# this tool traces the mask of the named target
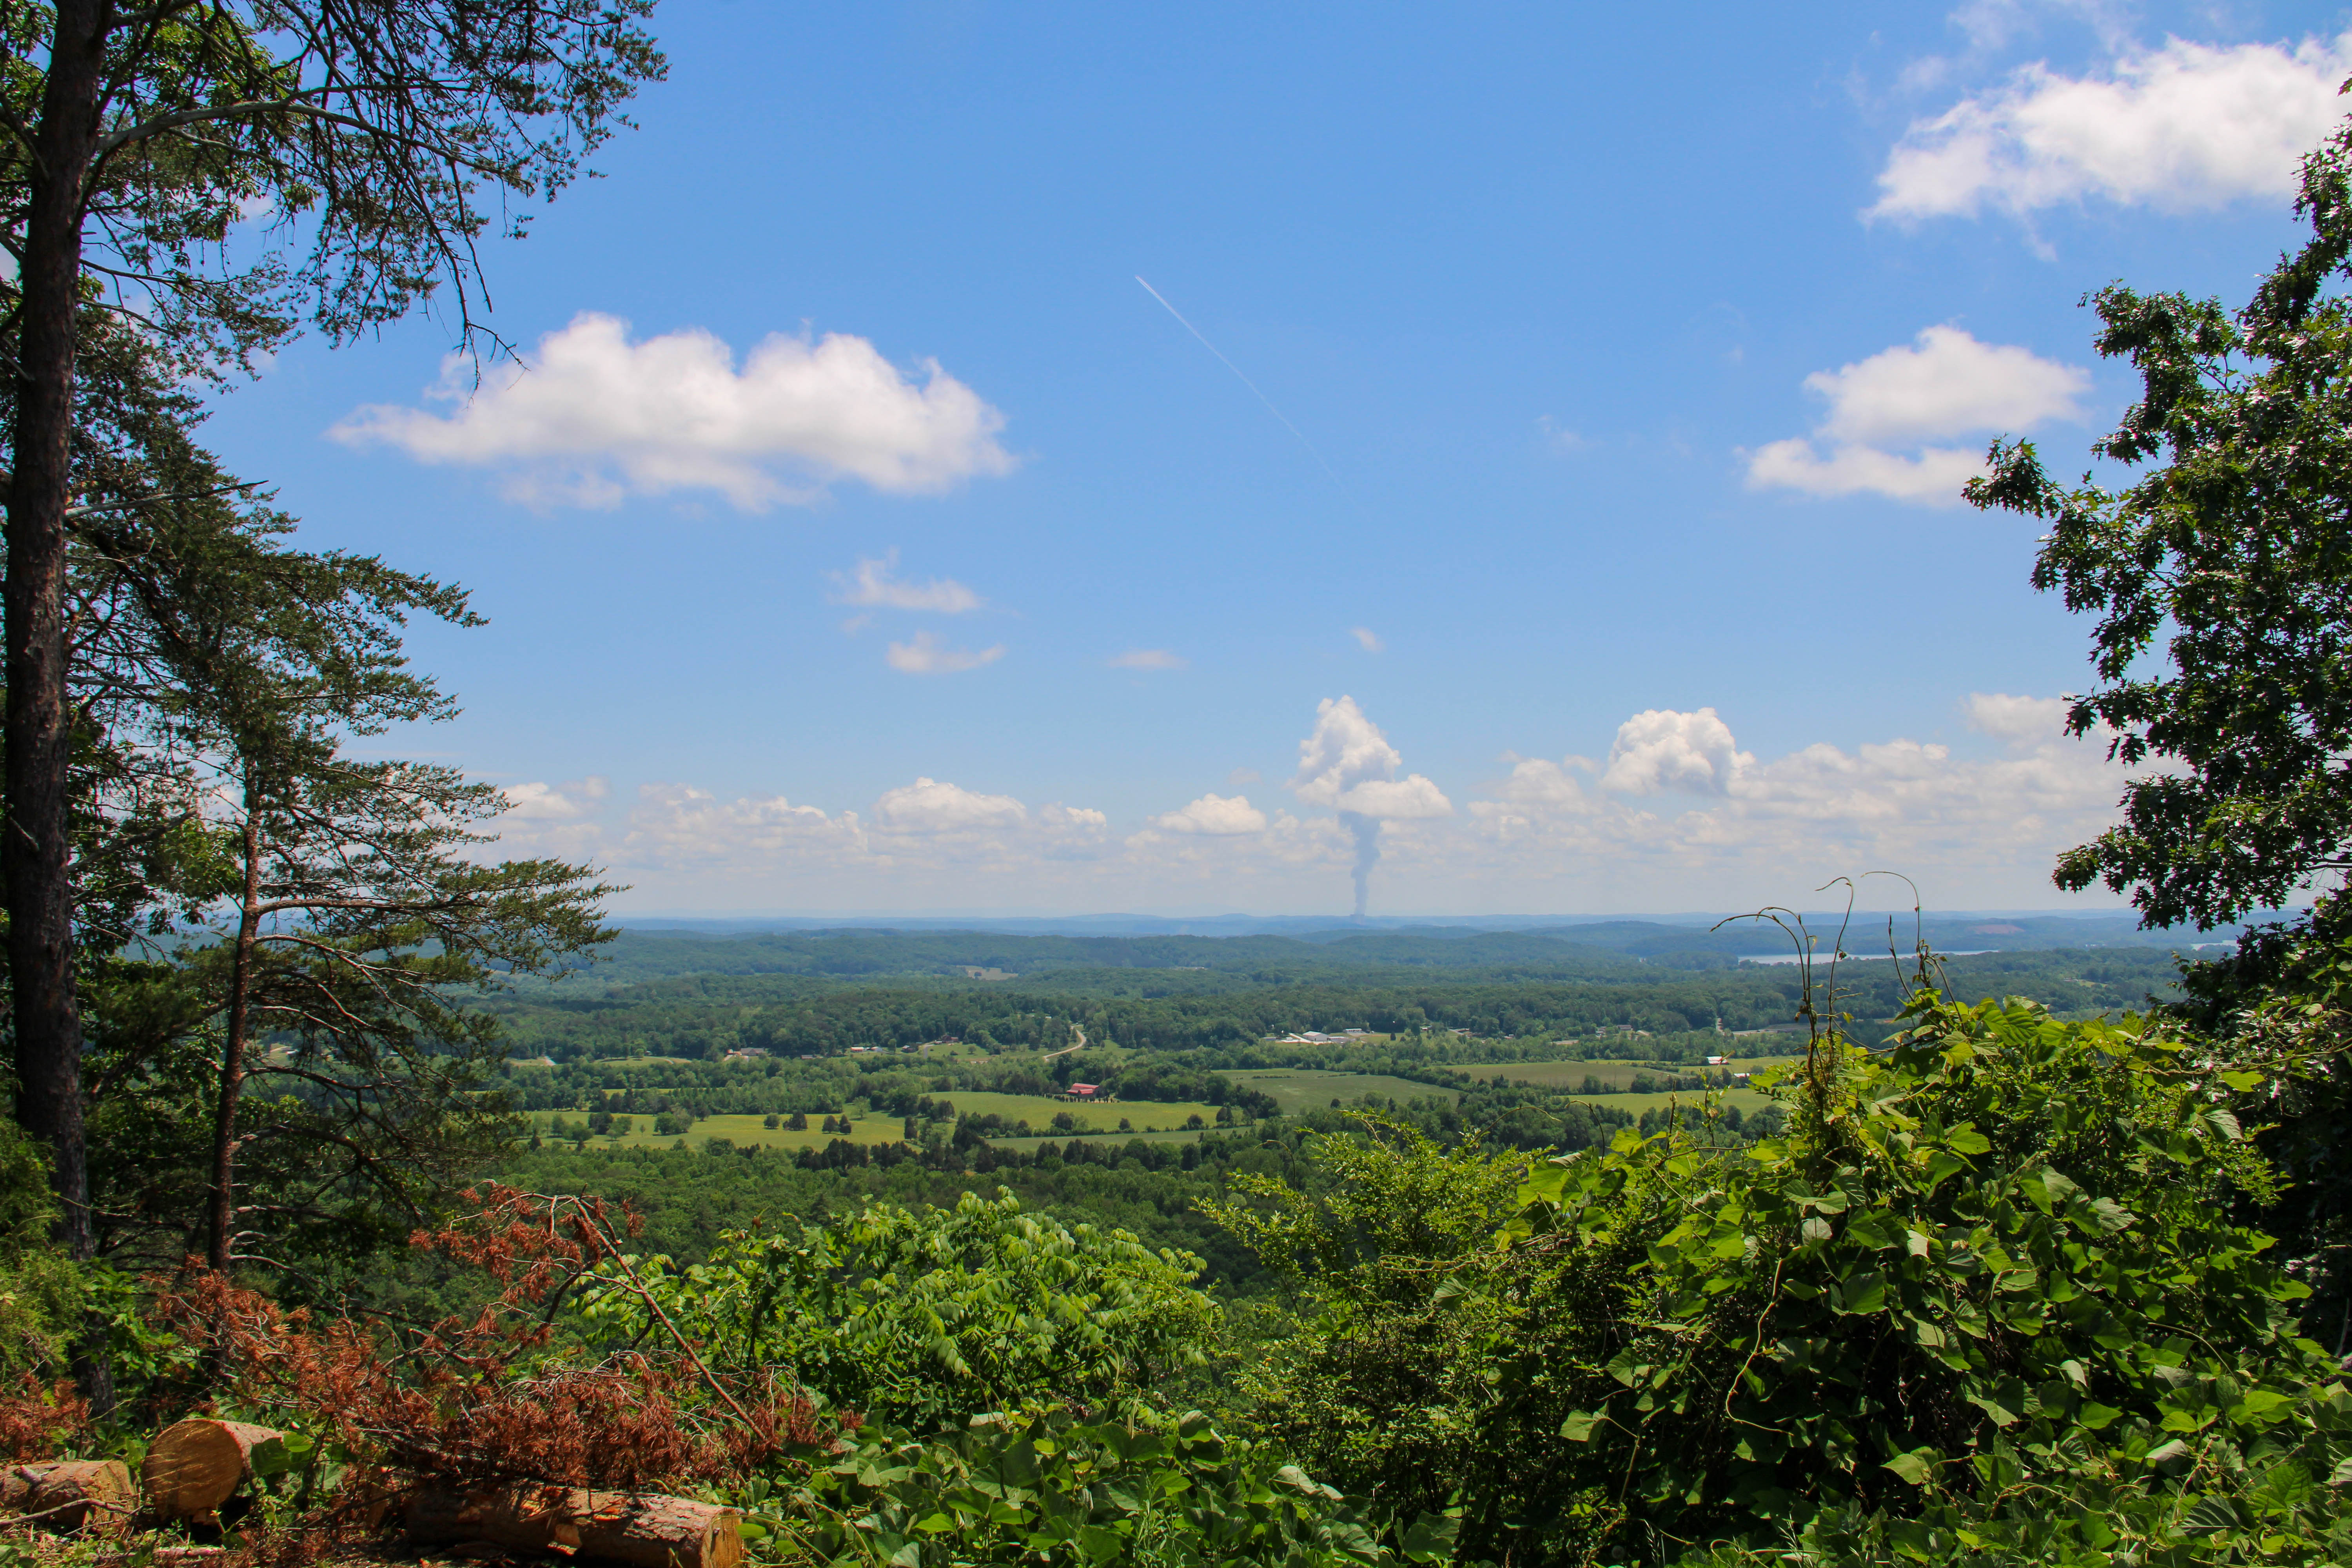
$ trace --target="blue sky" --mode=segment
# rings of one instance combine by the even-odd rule
[[[364,550],[467,584],[490,626],[415,638],[465,716],[394,741],[509,788],[508,846],[593,858],[634,886],[620,910],[1345,912],[1362,885],[1375,912],[1563,912],[1739,907],[1876,866],[1910,871],[1938,907],[2093,906],[2047,886],[2051,856],[2106,821],[2121,776],[2056,730],[2056,697],[2084,683],[2085,629],[2027,587],[2034,527],[1950,503],[1990,433],[2024,428],[2068,468],[2130,393],[2090,352],[2082,293],[2113,279],[2239,300],[2293,237],[2293,157],[2333,124],[2352,55],[2347,11],[2316,5],[1320,6],[1015,7],[949,0],[816,9],[674,0],[656,18],[673,68],[583,184],[488,257],[497,328],[524,353],[467,400],[446,321],[419,320],[341,351],[306,342],[222,400],[210,436],[241,472],[275,480],[310,543]]]

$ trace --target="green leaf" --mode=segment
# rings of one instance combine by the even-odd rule
[[[1423,1513],[1403,1532],[1401,1553],[1410,1562],[1435,1563],[1449,1563],[1453,1559],[1454,1542],[1460,1528],[1459,1510],[1447,1514]]]
[[[1601,1409],[1590,1412],[1571,1412],[1561,1424],[1559,1436],[1568,1440],[1580,1443],[1590,1441],[1597,1426],[1608,1418],[1606,1405]]]
[[[2085,1401],[2077,1407],[2074,1418],[2078,1425],[2093,1432],[2103,1430],[2122,1415],[2122,1410],[2095,1402]]]
[[[1925,1486],[1932,1475],[1934,1464],[1941,1456],[1932,1449],[1926,1447],[1900,1454],[1882,1466],[1913,1486]]]
[[[1856,1273],[1843,1286],[1843,1300],[1841,1310],[1849,1316],[1874,1313],[1884,1310],[1886,1297],[1885,1275],[1874,1271]]]

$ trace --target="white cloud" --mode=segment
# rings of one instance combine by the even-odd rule
[[[887,791],[876,801],[871,817],[876,829],[922,835],[954,833],[1011,826],[1027,822],[1029,814],[1020,801],[1009,795],[975,794],[952,784],[920,776],[913,784]]]
[[[990,664],[1002,658],[1006,649],[1000,644],[978,651],[945,647],[935,633],[919,630],[909,642],[889,644],[886,651],[886,663],[902,673],[922,675],[962,672]]]
[[[811,879],[845,879],[862,885],[901,877],[917,889],[935,889],[941,875],[1012,876],[1055,866],[1071,868],[1098,858],[1108,842],[1108,817],[1100,811],[1053,802],[1032,810],[1013,796],[974,792],[950,782],[925,776],[880,795],[866,816],[847,809],[835,815],[776,795],[746,795],[729,802],[688,784],[655,784],[641,788],[619,859],[642,883],[646,874],[751,884],[783,882],[797,892]]]
[[[1397,821],[1441,817],[1452,815],[1453,807],[1449,800],[1430,779],[1417,773],[1402,780],[1366,780],[1339,795],[1332,804],[1341,812],[1384,821]]]
[[[1174,833],[1220,837],[1261,833],[1268,826],[1265,813],[1251,805],[1244,795],[1223,796],[1210,792],[1180,809],[1150,818],[1154,826]]]
[[[1138,648],[1122,652],[1107,662],[1113,668],[1151,671],[1177,670],[1187,668],[1187,661],[1181,657],[1167,649]]]
[[[1381,638],[1370,629],[1361,626],[1351,628],[1351,635],[1365,652],[1374,654],[1384,652],[1384,644]]]
[[[461,405],[446,416],[414,408],[373,405],[355,411],[329,433],[347,444],[387,443],[425,462],[496,468],[508,473],[509,493],[530,503],[613,506],[626,496],[710,489],[745,511],[816,497],[829,481],[850,477],[891,493],[937,493],[970,478],[1010,472],[1015,461],[995,440],[1004,416],[932,362],[923,362],[920,383],[908,380],[865,339],[832,333],[815,341],[775,334],[754,347],[738,370],[729,346],[709,332],[691,328],[630,343],[625,321],[591,311],[542,340],[526,363],[492,368],[474,388],[465,364],[453,359],[433,397]]]
[[[1919,332],[1916,346],[1897,344],[1861,361],[1807,376],[1805,386],[1827,400],[1827,413],[1811,437],[1772,441],[1749,455],[1748,482],[1752,489],[1785,488],[1817,496],[1875,493],[1918,504],[1955,505],[1967,480],[1984,470],[1981,452],[1931,444],[1908,454],[1885,448],[1976,432],[2021,431],[2046,420],[2080,418],[2090,375],[2079,368],[2040,358],[2022,347],[1984,343],[1959,328],[1938,324]],[[1824,458],[1815,442],[1830,447]]]
[[[540,781],[504,786],[501,792],[507,798],[505,816],[528,821],[574,820],[595,809],[609,795],[609,780],[603,776],[592,776],[584,780],[552,784]]]
[[[1748,474],[1749,488],[1784,488],[1823,498],[1870,492],[1916,504],[1947,505],[1958,502],[1964,483],[1984,471],[1983,455],[1973,450],[1931,447],[1909,458],[1866,447],[1839,447],[1824,459],[1808,439],[1791,438],[1768,444],[1751,455]]]
[[[1319,702],[1316,728],[1300,745],[1300,765],[1289,786],[1307,805],[1333,806],[1346,791],[1365,780],[1391,778],[1402,757],[1349,695]]]
[[[2065,698],[2042,698],[1979,693],[1969,695],[1963,707],[1969,727],[2012,744],[2035,743],[2062,733],[2072,703]]]
[[[894,576],[899,552],[894,547],[884,558],[861,558],[853,574],[834,574],[838,588],[834,602],[854,605],[951,614],[965,613],[982,608],[984,601],[970,588],[951,579],[937,578],[920,584],[900,581]]]
[[[1636,715],[1620,726],[1599,784],[1606,791],[1639,795],[1675,792],[1711,795],[1726,795],[1738,775],[1755,762],[1752,754],[1738,752],[1731,731],[1711,706],[1689,712],[1653,709]]]
[[[1297,787],[1310,809],[1294,816],[1234,793],[1202,795],[1116,838],[1105,812],[975,790],[930,775],[883,793],[868,810],[830,812],[770,794],[728,799],[680,784],[642,789],[613,859],[621,877],[668,907],[842,909],[1135,909],[1181,903],[1228,908],[1330,909],[1347,876],[1379,877],[1388,901],[1402,908],[1541,910],[1722,908],[1803,898],[1831,876],[1883,867],[1916,876],[1934,908],[2009,907],[2057,901],[2047,879],[2054,855],[2111,824],[2127,772],[2105,761],[2105,736],[2065,737],[2063,698],[1979,693],[1956,705],[1951,742],[1906,736],[1759,755],[1743,749],[1717,710],[1655,710],[1629,717],[1607,759],[1507,757],[1507,773],[1457,806],[1424,777],[1405,774],[1395,747],[1344,698],[1324,704]],[[593,826],[586,816],[545,819],[563,833]]]
[[[501,786],[506,807],[488,827],[495,836],[494,847],[486,844],[478,852],[485,857],[499,858],[533,857],[594,858],[604,848],[604,826],[595,819],[610,793],[608,779],[599,775],[584,779],[562,783],[529,782]]]
[[[783,795],[746,796],[729,802],[687,784],[664,783],[642,785],[622,850],[625,860],[669,868],[696,868],[731,872],[750,865],[787,856],[798,861],[838,860],[854,856],[865,847],[865,836],[855,811],[835,817],[814,806],[792,805]]]
[[[1937,324],[1919,332],[1916,346],[1895,345],[1859,362],[1807,376],[1804,385],[1826,398],[1830,408],[1817,433],[1835,442],[1882,445],[1973,432],[2021,428],[2050,418],[2073,419],[2082,415],[2077,400],[2089,387],[2090,376],[2079,368],[2040,358],[2020,346],[1986,344],[1957,327]]]
[[[2215,208],[2242,197],[2279,198],[2294,191],[2300,156],[2323,139],[2343,113],[2336,89],[2352,71],[2352,33],[2336,40],[2221,47],[2169,38],[2160,48],[2128,51],[2107,74],[2069,78],[2037,63],[2018,70],[2004,86],[1910,125],[1879,177],[1881,196],[1866,216],[1909,221],[1937,216],[1975,216],[1987,206],[2014,214],[2097,198],[2174,214]]]
[[[1469,803],[1470,833],[1486,842],[1487,876],[1539,865],[1667,898],[1722,907],[1753,897],[1788,898],[1837,873],[1885,868],[1922,878],[1934,900],[1991,902],[2047,900],[2049,870],[2057,851],[2092,837],[2111,821],[2126,773],[2106,762],[2104,738],[2063,735],[2064,700],[1975,693],[1960,706],[1969,726],[2000,742],[1997,755],[1962,758],[1944,744],[1903,737],[1847,749],[1819,742],[1767,761],[1738,750],[1731,731],[1713,711],[1637,715],[1622,728],[1610,771],[1652,792],[1679,773],[1699,804],[1673,814],[1588,795],[1567,766],[1521,762],[1487,798]]]

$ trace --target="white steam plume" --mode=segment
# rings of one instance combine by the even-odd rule
[[[1432,781],[1418,773],[1397,779],[1402,756],[1349,695],[1319,703],[1315,731],[1300,743],[1300,765],[1289,786],[1304,804],[1331,806],[1357,846],[1354,864],[1355,913],[1360,917],[1368,911],[1370,876],[1381,858],[1381,830],[1386,821],[1451,816],[1452,805]]]

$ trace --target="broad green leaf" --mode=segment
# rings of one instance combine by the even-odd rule
[[[1590,1441],[1596,1426],[1607,1418],[1606,1406],[1599,1410],[1589,1412],[1571,1412],[1562,1423],[1559,1434],[1562,1438],[1580,1443]]]
[[[1925,1486],[1932,1475],[1935,1461],[1940,1458],[1933,1449],[1921,1448],[1900,1454],[1882,1466],[1913,1486]]]

